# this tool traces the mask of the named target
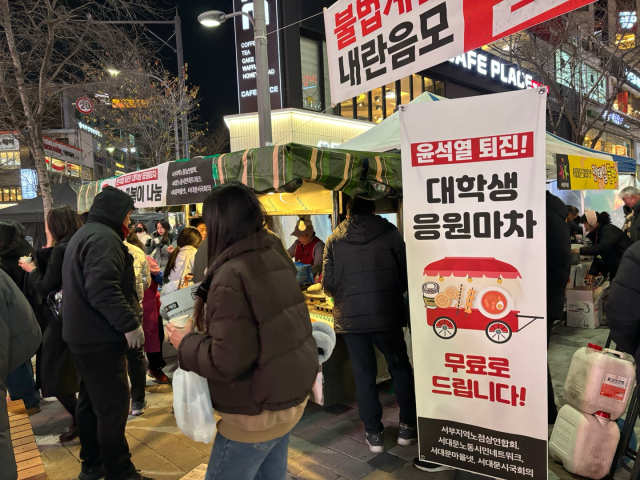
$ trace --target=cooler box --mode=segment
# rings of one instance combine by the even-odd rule
[[[567,301],[567,326],[574,327],[595,329],[600,326],[602,318],[602,301],[604,294],[609,285],[608,282],[597,288],[582,286],[578,286],[566,289]]]

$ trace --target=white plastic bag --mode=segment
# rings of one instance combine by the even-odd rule
[[[187,436],[193,440],[207,444],[211,442],[216,432],[216,425],[208,385],[206,379],[192,372],[187,372],[179,368],[173,374],[173,398],[174,413],[179,429]]]

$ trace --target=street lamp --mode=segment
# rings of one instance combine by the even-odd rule
[[[154,79],[162,83],[167,91],[171,92],[172,97],[175,105],[176,100],[174,95],[167,83],[159,77],[152,74],[135,72],[125,72],[132,75],[142,76]],[[177,110],[174,114],[175,150],[176,160],[180,160],[180,152],[178,130],[178,114]],[[107,71],[111,76],[118,76],[121,72],[114,68],[108,68]],[[136,151],[133,148],[132,151]]]
[[[217,27],[229,18],[241,15],[246,16],[254,27],[254,35],[256,66],[258,114],[259,136],[261,147],[272,145],[271,107],[269,77],[265,7],[264,0],[253,0],[253,16],[246,12],[237,12],[229,14],[215,10],[205,12],[198,16],[198,21],[205,27]]]

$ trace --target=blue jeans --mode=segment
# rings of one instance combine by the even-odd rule
[[[260,443],[245,443],[232,441],[217,433],[214,442],[205,480],[282,480],[286,479],[288,448],[290,435],[289,433],[279,438],[269,441]]]
[[[12,400],[23,400],[26,409],[38,407],[40,404],[40,396],[37,390],[36,391],[31,358],[28,361],[18,367],[8,375],[6,380],[7,390]]]

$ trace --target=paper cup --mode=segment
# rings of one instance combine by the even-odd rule
[[[157,245],[158,244],[160,243],[160,239],[156,237],[155,239],[154,237],[154,241]]]
[[[190,315],[183,315],[170,319],[168,323],[178,328],[184,328],[187,324],[190,319]]]
[[[27,256],[23,256],[19,258],[21,259],[20,260],[24,262],[29,264],[33,263],[33,259],[31,257]]]

